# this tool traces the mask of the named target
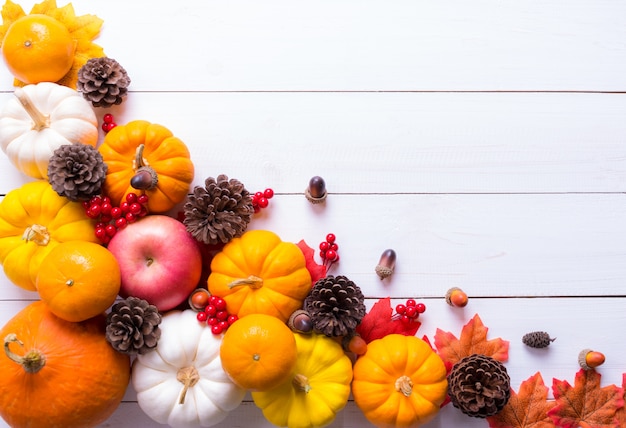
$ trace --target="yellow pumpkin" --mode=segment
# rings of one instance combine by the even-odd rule
[[[80,240],[97,243],[97,239],[94,233],[94,222],[86,216],[82,204],[58,195],[47,181],[40,180],[24,184],[20,188],[10,191],[0,203],[0,262],[3,266],[6,276],[14,283],[20,287],[30,291],[36,291],[36,280],[40,264],[45,257],[60,242]]]
[[[368,343],[366,353],[358,358],[353,368],[354,374],[352,389],[355,402],[370,422],[378,427],[392,428],[417,427],[427,423],[436,415],[446,396],[447,390],[446,368],[442,360],[425,341],[416,337],[397,334],[391,334]]]
[[[139,120],[123,125],[118,125],[107,134],[99,150],[108,168],[102,191],[110,197],[114,204],[119,204],[128,193],[142,191],[148,195],[149,199],[147,208],[152,213],[161,213],[166,212],[185,199],[194,177],[194,168],[187,146],[168,129],[161,125]]]
[[[208,279],[208,288],[211,294],[221,297],[226,301],[229,312],[235,314],[240,318],[252,313],[264,313],[286,321],[295,310],[302,307],[302,302],[311,289],[311,279],[302,251],[294,243],[284,242],[274,232],[263,230],[252,230],[244,233],[241,237],[232,239],[211,261],[211,273]]]
[[[284,382],[272,389],[262,392],[252,392],[252,397],[256,405],[262,409],[264,415],[268,421],[277,426],[293,428],[305,428],[322,427],[331,423],[335,418],[337,413],[345,407],[350,394],[350,383],[352,379],[352,362],[345,354],[340,344],[331,338],[317,334],[306,335],[302,334],[295,334],[298,357],[292,375]]]

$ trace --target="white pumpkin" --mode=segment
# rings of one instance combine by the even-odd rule
[[[14,89],[15,96],[6,103],[0,113],[0,146],[17,169],[28,176],[38,179],[46,179],[49,160],[56,149],[62,145],[80,143],[96,147],[98,136],[98,122],[91,104],[78,92],[68,87],[49,82],[43,82]]]
[[[139,406],[154,421],[177,428],[194,427],[202,426],[207,427],[214,425],[225,419],[228,413],[240,405],[247,391],[234,384],[223,370],[220,357],[220,350],[222,335],[217,336],[212,333],[210,327],[197,321],[196,312],[189,310],[184,311],[171,311],[165,314],[160,325],[161,335],[156,350],[142,355],[138,355],[133,364],[132,375],[132,384],[136,392]]]

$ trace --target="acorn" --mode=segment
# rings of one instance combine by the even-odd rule
[[[327,194],[325,181],[322,177],[318,176],[313,176],[309,181],[308,187],[305,191],[305,196],[310,203],[317,204],[322,203],[326,198]]]
[[[380,278],[382,280],[392,275],[394,271],[396,262],[396,252],[392,249],[386,249],[381,255],[378,263],[376,267],[375,266],[375,271]]]
[[[578,363],[582,369],[587,370],[593,369],[601,365],[605,362],[605,356],[600,352],[594,351],[590,349],[583,349],[578,356]]]
[[[461,289],[457,287],[451,287],[447,292],[445,298],[446,302],[451,306],[460,307],[465,307],[468,302],[468,297],[466,293]]]
[[[144,144],[140,144],[137,148],[134,161],[134,168],[136,168],[135,174],[130,181],[130,185],[134,188],[140,190],[147,190],[155,188],[158,182],[158,175],[154,169],[145,163],[145,159],[143,158]]]
[[[313,325],[310,314],[306,310],[298,309],[291,314],[287,322],[287,324],[293,332],[308,334],[313,331]]]

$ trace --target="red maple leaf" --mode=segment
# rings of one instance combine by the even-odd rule
[[[383,337],[389,334],[401,334],[409,336],[414,336],[421,325],[420,321],[412,321],[406,324],[398,319],[392,319],[393,311],[390,302],[390,297],[381,299],[373,305],[369,312],[363,317],[360,323],[356,328],[356,332],[368,343],[372,341]]]
[[[545,385],[540,373],[538,372],[526,380],[522,382],[520,386],[519,393],[511,392],[511,396],[507,404],[500,412],[493,416],[487,418],[490,428],[552,428],[555,426],[552,420],[546,413],[556,404],[554,401],[547,401],[548,387]]]
[[[618,428],[620,424],[616,416],[617,410],[624,406],[624,389],[613,385],[600,387],[601,375],[594,370],[588,370],[580,369],[575,376],[574,388],[565,380],[553,379],[552,390],[557,404],[547,413],[557,426],[565,428],[591,427],[598,428]]]
[[[487,336],[488,328],[484,326],[480,318],[477,313],[463,328],[459,339],[451,333],[437,329],[434,337],[435,341],[435,345],[441,358],[450,366],[452,366],[465,357],[470,355],[477,354],[485,355],[493,358],[501,362],[508,361],[508,356],[509,342],[500,338],[487,340]]]
[[[306,261],[306,267],[309,272],[311,276],[312,282],[312,286],[320,279],[326,277],[327,270],[325,266],[317,263],[314,259],[315,252],[312,248],[308,246],[303,239],[296,244],[300,249],[304,256]]]

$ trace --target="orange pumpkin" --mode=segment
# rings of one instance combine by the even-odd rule
[[[142,191],[148,195],[149,199],[147,209],[154,214],[166,212],[185,199],[194,177],[194,168],[187,146],[168,129],[161,125],[139,120],[123,125],[118,125],[107,134],[99,150],[108,168],[102,191],[110,197],[114,204],[119,204],[128,193]]]
[[[121,280],[121,272],[117,260],[110,251],[100,245],[94,243],[81,241],[72,241],[58,244],[43,260],[40,266],[36,281],[37,290],[41,298],[55,315],[67,321],[79,322],[103,313],[108,308],[113,304],[120,290]]]
[[[210,293],[221,297],[226,301],[229,312],[236,314],[241,318],[249,314],[264,313],[278,318],[285,322],[294,311],[302,307],[303,300],[311,290],[311,279],[302,251],[295,244],[282,241],[279,236],[272,232],[264,230],[254,230],[244,233],[241,237],[232,239],[211,261],[211,273],[208,279],[208,286]]]
[[[358,358],[353,369],[353,377],[352,390],[355,402],[369,421],[378,427],[392,428],[415,427],[425,424],[435,416],[446,396],[447,390],[446,368],[442,360],[425,341],[416,337],[397,334],[391,334],[368,343],[366,353]]]
[[[105,339],[105,316],[99,316],[84,322],[74,323],[62,320],[50,312],[42,301],[32,303],[17,314],[1,329],[0,334],[4,341],[4,351],[0,353],[0,415],[12,428],[29,427],[66,428],[95,426],[108,418],[116,409],[124,396],[130,377],[130,356],[116,352]]]

